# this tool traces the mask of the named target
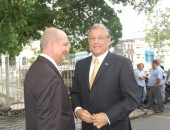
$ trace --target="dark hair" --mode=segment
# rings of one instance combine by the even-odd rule
[[[136,65],[138,66],[136,67],[140,67],[140,63]]]
[[[152,63],[154,63],[158,65],[158,60],[153,60]]]
[[[144,68],[144,64],[143,63],[139,63],[138,65],[137,63],[137,67],[140,67],[142,65]]]

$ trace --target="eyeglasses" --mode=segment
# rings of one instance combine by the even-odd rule
[[[104,36],[101,36],[97,37],[90,37],[89,40],[91,41],[95,41],[96,39],[100,41],[102,41],[106,39],[106,38],[110,38],[107,36],[108,37]]]

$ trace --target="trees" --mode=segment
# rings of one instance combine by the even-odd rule
[[[68,4],[65,4],[59,1],[56,4],[56,5],[61,7],[58,11],[57,9],[57,14],[64,14],[56,18],[57,19],[54,24],[57,26],[61,26],[60,27],[65,29],[65,31],[70,35],[71,41],[71,45],[74,47],[70,50],[73,52],[75,52],[77,50],[88,50],[87,38],[87,34],[89,27],[96,23],[102,22],[103,23],[109,28],[111,35],[113,39],[114,40],[113,45],[117,44],[118,40],[122,35],[122,27],[118,17],[117,16],[114,10],[108,6],[105,2],[100,0],[96,1],[97,0],[92,1],[84,0],[78,1],[74,0]]]
[[[54,24],[59,27],[64,28],[67,33],[70,34],[72,49],[71,47],[71,52],[74,52],[78,50],[84,50],[89,51],[89,49],[87,43],[87,32],[90,26],[91,26],[95,23],[103,22],[109,29],[112,37],[113,43],[112,41],[112,46],[114,46],[118,43],[118,39],[121,38],[122,34],[122,26],[116,13],[115,10],[108,6],[104,0],[73,0],[68,2],[68,0],[59,0],[54,4],[53,8],[57,9],[57,14],[62,14],[58,16],[57,16],[56,20]],[[123,3],[124,5],[129,4],[133,5],[135,9],[141,11],[145,9],[147,11],[151,10],[155,4],[158,0],[143,1],[143,0],[137,1],[139,0],[111,0],[109,1],[113,3],[111,4],[118,4]],[[144,5],[147,8],[143,8]]]
[[[87,32],[89,28],[92,24],[101,22],[105,24],[109,28],[113,41],[112,46],[114,46],[118,43],[118,39],[122,36],[122,26],[116,13],[104,0],[31,0],[33,1],[27,0],[0,0],[0,54],[8,54],[12,58],[19,54],[22,49],[24,45],[28,44],[30,40],[40,39],[40,32],[46,28],[44,27],[56,26],[56,27],[64,29],[69,36],[72,47],[70,52],[74,52],[78,50],[88,50],[87,37]],[[113,4],[117,4],[122,3],[125,5],[129,3],[130,4],[140,11],[144,9],[142,6],[147,5],[145,9],[146,11],[151,9],[158,0],[152,0],[143,2],[143,0],[137,1],[139,0],[110,0]]]
[[[114,4],[123,4],[125,6],[128,4],[132,5],[134,8],[134,9],[139,11],[140,12],[144,11],[146,13],[151,12],[157,3],[157,2],[161,0],[109,0],[110,1]],[[107,1],[108,1],[108,0],[104,0]]]
[[[29,32],[30,34],[30,29],[27,25],[27,21],[26,12],[30,10],[31,2],[30,4],[27,0],[18,2],[20,1],[5,0],[1,0],[0,7],[0,53],[3,54],[9,54],[10,57],[15,57],[15,55],[19,53],[22,49],[22,46],[29,42],[28,41],[30,37]]]
[[[159,56],[160,55],[160,51],[163,51],[161,50],[164,45],[164,43],[168,40],[170,40],[170,18],[169,20],[170,16],[170,8],[166,8],[165,11],[157,10],[150,15],[149,20],[148,26],[146,32],[147,32],[146,34],[146,38],[147,42],[149,42],[152,46],[153,48],[157,48],[157,52]]]

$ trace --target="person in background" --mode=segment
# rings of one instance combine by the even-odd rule
[[[88,40],[91,52],[92,52],[92,56],[86,58],[81,60],[76,63],[75,71],[75,75],[73,79],[73,82],[71,94],[71,98],[75,115],[82,120],[82,130],[94,130],[98,129],[105,130],[131,130],[131,126],[129,118],[129,114],[135,109],[136,109],[139,103],[140,99],[140,92],[137,83],[135,79],[133,68],[130,59],[114,54],[109,51],[109,47],[111,43],[111,37],[107,28],[102,24],[95,24],[90,28],[88,35]]]
[[[155,100],[156,100],[157,109],[156,107],[155,111],[157,113],[159,113],[164,111],[164,105],[162,100],[161,89],[162,85],[163,87],[163,75],[164,73],[162,69],[160,68],[157,60],[153,60],[152,63],[152,67],[150,76],[148,82],[148,86],[150,86],[150,92],[148,104],[148,108],[150,108],[154,106]]]
[[[164,103],[164,104],[168,103],[165,101],[165,85],[164,83],[162,87],[161,85],[161,90],[162,100]],[[163,71],[164,71],[164,67],[165,66],[161,65],[161,61],[162,60],[158,59],[157,58],[158,64]],[[163,74],[163,82],[165,82],[165,76]]]
[[[141,109],[143,109],[143,105],[146,94],[146,88],[145,79],[148,77],[145,75],[145,71],[142,69],[144,69],[144,65],[145,64],[141,63],[137,65],[137,70],[135,72],[135,77],[138,84],[139,90],[140,88],[141,96],[140,103],[138,108]]]
[[[158,59],[157,58],[158,64],[164,71],[164,67],[165,66],[161,65],[161,61],[162,60]]]
[[[168,83],[170,75],[170,67],[167,72],[166,80],[165,83]]]
[[[41,38],[40,45],[41,51],[42,53],[32,65],[29,69],[27,73],[25,78],[24,89],[25,102],[26,124],[26,130],[75,130],[74,118],[73,116],[71,102],[68,95],[68,92],[65,86],[61,75],[58,69],[58,65],[61,63],[64,58],[65,54],[69,53],[69,45],[67,36],[65,32],[59,29],[51,27],[53,28],[47,28],[44,32]]]

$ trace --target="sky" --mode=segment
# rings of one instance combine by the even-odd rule
[[[144,14],[140,14],[132,8],[133,7],[129,5],[124,7],[125,6],[120,5],[116,5],[116,6],[111,5],[111,3],[109,3],[109,0],[105,0],[111,7],[117,10],[118,9],[122,9],[122,13],[118,14],[119,19],[120,17],[120,22],[122,23],[123,29],[123,34],[122,39],[124,39],[136,37],[144,36],[145,32],[144,34],[145,27],[147,20],[147,16]],[[170,0],[160,0],[160,2],[158,3],[156,8],[160,8],[162,10],[166,8],[166,7],[170,7]]]

